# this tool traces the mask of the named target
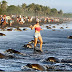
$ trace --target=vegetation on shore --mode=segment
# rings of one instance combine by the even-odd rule
[[[31,16],[36,16],[34,15],[41,16],[46,16],[59,17],[72,17],[72,14],[68,13],[63,13],[63,11],[62,10],[58,11],[56,8],[52,8],[51,10],[51,8],[47,6],[43,6],[38,4],[34,4],[34,3],[28,5],[24,3],[21,5],[17,5],[19,6],[12,5],[8,6],[6,1],[4,0],[1,2],[0,3],[0,15],[5,15],[3,14],[9,15],[13,15],[11,14],[18,15]]]

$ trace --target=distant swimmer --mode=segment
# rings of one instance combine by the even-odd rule
[[[34,42],[35,40],[34,45],[34,51],[36,48],[38,38],[40,42],[40,50],[42,53],[42,46],[43,42],[42,37],[40,33],[40,30],[44,30],[42,29],[41,28],[39,24],[39,19],[36,19],[36,23],[33,27],[32,25],[30,26],[31,30],[35,29]]]

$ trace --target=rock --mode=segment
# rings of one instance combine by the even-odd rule
[[[47,29],[49,26],[46,26]]]
[[[62,27],[60,27],[60,29],[65,29]]]
[[[23,31],[19,28],[21,27],[16,27],[15,31]]]
[[[6,56],[5,55],[0,53],[0,59],[6,58]]]
[[[53,26],[51,27],[56,28],[56,26]]]
[[[52,31],[55,31],[55,29],[52,29]]]
[[[7,36],[5,34],[1,33],[0,32],[0,36]]]
[[[34,52],[37,53],[42,53],[42,51],[40,49],[36,48],[34,48]]]
[[[7,55],[9,56],[6,56],[6,58],[10,58],[11,59],[15,58],[15,57],[11,55]]]
[[[30,48],[33,48],[31,44],[27,44],[22,47]]]
[[[48,29],[53,29],[51,27],[47,26],[45,27]]]
[[[25,28],[24,27],[23,31],[29,30]]]
[[[12,31],[12,29],[7,29],[7,31]]]
[[[64,63],[72,63],[72,59],[62,59],[61,62]]]
[[[5,71],[0,69],[0,71],[6,72]]]
[[[72,39],[72,36],[68,36],[67,38]]]
[[[7,56],[1,53],[0,54],[0,59],[6,58],[10,58],[11,59],[15,57],[11,55],[9,55]]]
[[[27,55],[20,52],[13,49],[9,49],[4,52],[13,53],[21,55]]]
[[[26,66],[30,68],[42,71],[45,71],[45,69],[42,65],[36,64],[27,64]]]
[[[55,66],[46,66],[47,70],[45,71],[53,71]]]
[[[34,40],[29,41],[31,42],[27,42],[29,43],[33,43],[34,45]]]
[[[23,31],[20,29],[15,29],[15,31]]]
[[[67,26],[66,28],[68,28]]]
[[[60,63],[60,60],[58,58],[52,57],[50,57],[46,59],[46,61],[55,62],[56,63]]]
[[[31,42],[27,42],[29,43],[33,43],[34,45],[34,40],[29,41]],[[37,40],[37,44],[40,44],[39,40],[38,42]]]

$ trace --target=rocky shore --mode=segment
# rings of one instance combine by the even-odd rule
[[[30,27],[28,26],[33,25],[37,22],[26,22],[23,24],[15,23],[14,22],[12,26],[7,25],[10,27],[19,27],[17,26],[22,27]],[[40,22],[40,25],[49,24],[62,24],[64,22],[62,21],[58,22]]]

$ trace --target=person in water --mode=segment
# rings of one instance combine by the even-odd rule
[[[36,23],[33,27],[32,25],[30,26],[31,30],[35,29],[34,42],[35,40],[34,44],[34,48],[35,50],[37,43],[38,38],[40,42],[40,51],[42,51],[42,46],[43,42],[42,37],[40,33],[41,29],[42,31],[43,29],[42,30],[39,24],[39,19],[36,19]]]

